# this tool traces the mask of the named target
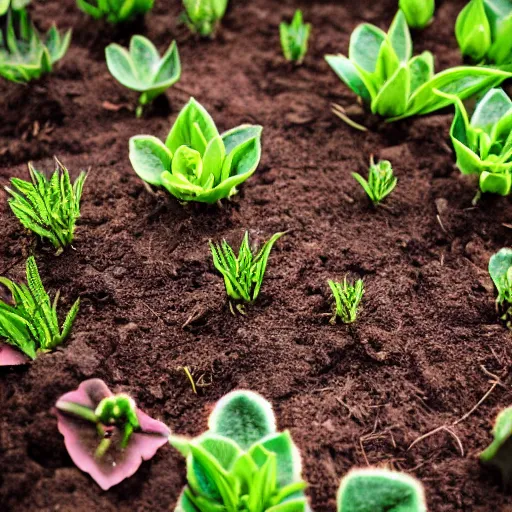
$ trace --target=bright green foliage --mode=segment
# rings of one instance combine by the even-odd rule
[[[32,183],[16,178],[11,178],[11,183],[14,189],[6,188],[7,192],[13,197],[8,201],[13,212],[24,226],[38,235],[51,241],[60,254],[66,246],[70,245],[73,240],[76,222],[80,215],[80,202],[83,186],[87,175],[82,171],[72,186],[68,170],[56,159],[57,168],[50,179],[36,169],[29,163],[29,171]]]
[[[368,180],[365,180],[359,173],[352,173],[352,175],[363,188],[372,202],[377,204],[390,194],[396,186],[397,182],[397,178],[394,176],[392,166],[390,162],[386,160],[382,160],[375,164],[372,156],[370,164]]]
[[[308,49],[308,41],[311,30],[311,24],[303,22],[303,15],[301,10],[297,10],[290,24],[283,22],[279,24],[281,46],[285,57],[288,61],[293,61],[300,65],[303,61]]]
[[[382,469],[369,468],[352,470],[342,479],[337,498],[337,512],[427,512],[423,486],[414,478],[406,474]]]
[[[16,82],[28,82],[39,77],[44,74],[51,72],[54,64],[64,56],[68,49],[71,38],[71,29],[62,36],[54,24],[48,31],[45,36],[41,36],[30,21],[26,9],[18,11],[9,11],[7,17],[7,25],[5,34],[0,30],[0,75],[8,80]]]
[[[507,248],[503,248],[491,257],[489,263],[489,274],[498,292],[496,300],[496,307],[501,319],[505,322],[508,328],[512,329],[512,249]]]
[[[183,5],[185,9],[183,16],[184,21],[191,31],[198,34],[202,37],[213,37],[217,29],[219,22],[223,18],[227,8],[228,0],[183,0]]]
[[[108,23],[115,24],[129,21],[139,16],[144,15],[152,9],[154,5],[154,0],[77,0],[77,6],[84,12],[95,19],[106,19]]]
[[[433,17],[435,9],[435,0],[399,0],[399,7],[403,12],[406,18],[408,24],[411,28],[422,29],[426,27],[431,21]]]
[[[0,338],[7,343],[17,348],[34,360],[38,351],[47,352],[52,350],[66,339],[70,332],[79,307],[79,298],[72,306],[61,328],[60,329],[57,313],[59,293],[57,293],[52,303],[44,288],[39,275],[35,260],[32,256],[27,259],[26,266],[27,284],[17,284],[6,278],[0,276],[0,284],[6,287],[12,295],[14,306],[0,300]]]
[[[128,88],[142,93],[139,99],[139,106],[137,110],[137,117],[141,116],[143,107],[178,81],[181,75],[181,66],[179,54],[175,41],[172,42],[163,57],[159,55],[158,51],[150,40],[140,35],[136,35],[131,38],[129,50],[115,43],[108,45],[105,50],[107,66],[111,74],[123,85]]]
[[[479,101],[470,121],[466,109],[461,101],[457,98],[452,98],[455,104],[455,114],[450,133],[457,159],[457,165],[463,174],[478,174],[480,178],[479,182],[481,191],[499,194],[504,196],[510,194],[512,186],[512,101],[502,89],[492,89]]]
[[[332,280],[327,281],[332,292],[335,302],[333,308],[333,316],[330,323],[334,324],[337,318],[339,317],[343,323],[348,324],[356,321],[360,303],[364,294],[364,284],[363,280],[359,279],[354,283],[349,282],[345,276],[343,282],[336,282]]]
[[[220,135],[213,120],[205,109],[192,98],[179,114],[166,140],[165,144],[155,137],[146,135],[135,136],[130,139],[130,160],[135,171],[143,180],[152,185],[163,187],[180,200],[185,201],[197,201],[211,204],[235,194],[237,186],[248,179],[257,168],[261,155],[261,126],[244,124],[230,130]]]
[[[5,15],[9,8],[16,11],[21,10],[27,6],[30,2],[32,0],[0,0],[0,16]]]
[[[512,63],[512,39],[510,35],[512,31],[512,2],[508,0],[471,0],[460,13],[456,21],[455,34],[463,55],[468,57],[477,63],[482,61],[499,65]]]
[[[218,402],[210,418],[209,424],[210,430],[198,437],[190,440],[172,435],[169,442],[187,458],[187,484],[180,498],[175,512],[265,512],[305,512],[309,510],[304,491],[306,484],[301,477],[302,470],[300,455],[288,431],[277,432],[274,415],[270,404],[260,396],[250,391],[236,391],[227,395]]]
[[[214,265],[219,272],[223,275],[227,294],[231,300],[237,301],[252,302],[258,297],[264,276],[269,256],[273,246],[278,239],[286,233],[280,232],[273,235],[259,250],[256,255],[254,255],[249,244],[249,234],[246,232],[239,250],[238,256],[236,256],[233,250],[225,240],[220,244],[214,244],[210,241],[210,247],[212,254]]]
[[[327,55],[326,60],[342,81],[356,93],[371,110],[372,114],[378,114],[392,121],[415,115],[423,115],[442,108],[453,102],[451,97],[455,96],[464,99],[497,85],[507,78],[512,77],[512,72],[494,68],[463,66],[451,68],[434,75],[434,56],[428,51],[412,58],[412,44],[409,29],[403,12],[399,10],[387,34],[377,27],[366,23],[358,26],[351,35],[349,53],[349,58],[342,55]],[[449,93],[451,98],[435,95],[434,90]]]
[[[512,482],[512,407],[508,407],[500,412],[497,416],[493,430],[494,440],[480,455],[480,460],[485,464],[498,468],[501,473],[503,484],[508,488]]]

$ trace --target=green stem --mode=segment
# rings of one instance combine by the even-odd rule
[[[57,409],[64,412],[72,414],[92,423],[97,423],[98,419],[97,415],[89,408],[85,406],[78,404],[70,402],[62,401],[58,401],[56,405]]]

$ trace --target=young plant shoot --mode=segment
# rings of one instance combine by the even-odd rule
[[[386,512],[390,511],[417,512],[427,512],[423,487],[416,479],[406,474],[384,469],[369,468],[365,469],[356,469],[351,471],[342,479],[337,496],[337,512]]]
[[[76,390],[64,394],[56,403],[59,431],[64,436],[65,446],[72,460],[79,469],[89,474],[104,491],[136,473],[142,461],[151,459],[160,447],[167,443],[170,431],[165,424],[150,417],[136,407],[134,400],[125,394],[113,394],[101,379],[91,379],[82,382]]]
[[[512,481],[512,407],[508,407],[500,412],[497,416],[493,430],[494,441],[480,454],[480,460],[485,464],[497,468],[500,472],[504,486],[508,489]]]
[[[183,0],[183,5],[185,10],[182,15],[182,19],[192,32],[198,34],[202,37],[214,37],[219,23],[224,16],[228,5],[228,0]]]
[[[507,248],[503,248],[491,257],[489,263],[489,273],[492,280],[498,293],[496,300],[496,308],[500,318],[510,330],[512,327],[512,249]]]
[[[150,11],[154,5],[154,0],[77,0],[77,5],[79,9],[90,16],[95,19],[106,19],[107,23],[116,24],[126,22],[143,15]]]
[[[366,181],[359,173],[352,173],[352,175],[364,190],[374,205],[378,205],[381,201],[391,193],[396,186],[397,182],[397,178],[394,176],[392,166],[390,162],[386,160],[381,160],[376,164],[371,156],[368,179]]]
[[[508,0],[470,0],[460,13],[457,19],[455,29],[456,38],[462,53],[466,57],[477,63],[484,62],[502,65],[512,63],[512,39],[510,35],[512,28],[512,3]]]
[[[28,166],[32,183],[16,178],[11,178],[12,189],[6,186],[6,191],[12,196],[9,200],[9,204],[13,212],[25,228],[50,241],[57,250],[57,256],[73,241],[76,222],[80,215],[80,203],[83,187],[86,177],[86,173],[82,171],[72,186],[68,170],[56,159],[57,168],[50,179],[35,169],[30,162]]]
[[[377,27],[367,23],[359,25],[351,35],[348,58],[342,55],[327,55],[326,60],[341,80],[357,94],[372,112],[393,121],[415,115],[423,115],[443,108],[453,102],[452,96],[464,99],[495,86],[512,76],[512,72],[488,67],[458,66],[434,75],[434,57],[428,50],[416,57],[412,57],[412,44],[409,30],[403,11],[398,11],[387,34]],[[449,92],[451,96],[442,96],[435,94],[434,90]]]
[[[18,11],[23,9],[29,4],[31,0],[0,0],[0,16],[5,15],[10,8],[15,11]]]
[[[232,302],[254,302],[259,294],[263,280],[269,256],[274,244],[285,232],[275,233],[260,249],[254,256],[249,243],[249,235],[246,231],[237,256],[227,242],[224,239],[220,245],[209,242],[215,268],[221,273],[224,279],[226,291],[229,298],[230,309],[234,314]],[[244,314],[243,305],[238,304],[237,308],[240,313]]]
[[[299,65],[302,64],[308,49],[308,42],[311,30],[311,24],[303,22],[303,15],[301,10],[297,10],[293,18],[291,23],[281,22],[279,26],[281,44],[284,56],[288,61],[292,61]]]
[[[141,93],[139,100],[139,105],[136,110],[137,117],[141,117],[144,106],[151,102],[179,80],[181,75],[181,64],[176,42],[172,42],[163,57],[159,55],[158,51],[150,40],[140,35],[136,35],[131,38],[129,50],[115,43],[108,45],[105,50],[107,66],[110,72],[115,79],[127,88]]]
[[[512,187],[512,101],[502,89],[490,89],[479,102],[470,119],[466,109],[460,99],[452,97],[455,107],[455,114],[450,132],[451,139],[456,153],[457,165],[463,174],[474,174],[479,175],[479,181],[480,191],[498,194],[504,196],[509,195]]]
[[[79,298],[72,306],[60,328],[57,310],[59,296],[57,292],[52,303],[43,286],[34,257],[27,258],[26,267],[27,284],[17,284],[4,277],[0,277],[0,284],[7,288],[12,296],[13,305],[0,300],[0,338],[8,344],[22,352],[31,359],[35,359],[39,353],[52,351],[68,337],[79,308]],[[3,351],[3,355],[8,355]]]
[[[249,178],[257,168],[261,154],[261,126],[244,124],[220,134],[213,120],[205,109],[192,97],[179,114],[166,140],[165,144],[155,137],[147,135],[141,135],[130,138],[130,160],[135,171],[144,181],[152,185],[162,187],[181,201],[194,201],[212,204],[237,193],[236,187]]]
[[[0,75],[8,80],[16,82],[27,82],[40,78],[43,74],[51,72],[54,64],[62,58],[68,50],[71,38],[71,29],[62,36],[54,25],[50,28],[44,37],[40,35],[30,20],[25,9],[17,11],[9,10],[7,17],[7,24],[5,35],[0,31]]]
[[[336,282],[330,279],[328,282],[330,288],[334,299],[333,310],[333,315],[330,321],[331,324],[335,324],[338,316],[344,324],[349,324],[356,321],[360,303],[364,294],[364,282],[360,279],[356,280],[355,283],[349,282],[345,276],[343,282]]]
[[[187,460],[187,483],[174,512],[246,511],[251,512],[306,512],[309,508],[304,492],[306,485],[301,476],[302,468],[300,454],[288,431],[277,432],[275,418],[270,404],[258,394],[248,391],[234,391],[223,397],[216,405],[209,419],[207,432],[193,439],[171,436],[170,442]]]
[[[399,7],[403,12],[409,27],[416,29],[422,29],[429,25],[433,17],[435,9],[435,0],[399,0]]]

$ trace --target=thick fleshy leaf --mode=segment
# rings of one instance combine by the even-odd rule
[[[411,59],[409,63],[411,82],[410,91],[412,95],[415,91],[420,87],[433,78],[434,74],[434,58],[431,52],[427,51]]]
[[[507,276],[509,270],[512,266],[512,249],[508,248],[503,248],[493,255],[491,257],[489,261],[489,268],[488,268],[490,276],[499,292],[501,292],[503,287],[503,283]]]
[[[463,9],[458,16],[455,27],[455,35],[463,55],[468,56],[475,61],[479,61],[485,56],[491,45],[491,29],[484,8],[484,0],[471,0]]]
[[[222,168],[226,153],[225,145],[221,137],[217,136],[210,140],[205,150],[203,158],[203,172],[201,176],[201,185],[204,186],[212,175],[213,177],[213,183],[216,184],[220,181]]]
[[[386,117],[393,117],[402,115],[406,112],[410,89],[410,74],[408,66],[401,66],[396,72],[386,83],[380,90],[378,95],[373,99],[371,107],[373,113]]]
[[[125,48],[115,43],[113,43],[106,47],[105,52],[107,67],[116,80],[126,87],[133,90],[141,92],[146,89],[146,84],[140,79],[129,52]]]
[[[342,55],[326,55],[325,58],[328,64],[343,82],[355,93],[362,98],[365,103],[369,103],[371,99],[370,93],[353,63],[346,57]]]
[[[409,26],[416,29],[423,29],[431,22],[435,9],[435,0],[399,0],[399,7],[404,13]]]
[[[156,85],[165,84],[169,86],[176,82],[181,77],[181,63],[177,46],[175,41],[173,41],[162,58],[158,67],[158,69],[153,79],[153,83]]]
[[[380,48],[381,45],[386,38],[386,34],[382,30],[375,26],[370,24],[365,23],[358,26],[353,32],[350,39],[349,52],[349,57],[350,61],[357,63],[361,68],[370,73],[375,71]]]
[[[261,136],[263,128],[259,125],[244,124],[225,132],[221,135],[225,148],[226,155],[228,155],[236,148],[250,139],[259,139]]]
[[[203,171],[203,163],[199,152],[187,146],[180,146],[173,157],[171,166],[173,175],[176,176],[180,174],[185,177],[192,183],[196,183],[196,181],[200,179]]]
[[[129,56],[132,61],[135,75],[142,83],[149,84],[153,82],[152,78],[158,69],[160,61],[160,57],[158,51],[150,40],[140,35],[135,35],[130,39]]]
[[[480,176],[479,182],[480,188],[483,193],[492,193],[504,196],[506,196],[510,194],[512,186],[512,176],[511,172],[503,173],[483,171]]]
[[[249,178],[255,171],[259,163],[261,156],[261,145],[259,136],[252,139],[250,139],[236,146],[226,157],[223,164],[221,180],[225,182],[231,177],[242,178],[239,182],[237,178],[237,184]]]
[[[494,125],[512,109],[512,102],[506,93],[501,89],[490,89],[479,102],[471,118],[471,127],[481,129],[487,133],[490,134]]]
[[[404,13],[399,9],[388,31],[387,38],[391,44],[401,63],[407,63],[412,56],[412,42],[408,25]]]
[[[492,18],[488,15],[491,26],[492,39],[493,43],[487,53],[487,57],[489,61],[499,65],[502,64],[508,64],[512,62],[512,38],[509,36],[512,31],[512,12],[509,12],[494,23],[494,27],[493,25]],[[512,4],[508,0],[504,0],[508,5],[510,11],[512,8]],[[486,13],[489,3],[487,1],[486,6]]]
[[[135,136],[130,139],[129,146],[129,155],[130,161],[136,173],[145,181],[153,185],[162,185],[162,173],[171,169],[172,154],[169,150],[158,138],[151,136]]]
[[[28,364],[30,362],[29,358],[20,351],[13,347],[5,343],[0,342],[0,366],[11,366]]]

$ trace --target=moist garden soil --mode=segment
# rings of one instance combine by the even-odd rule
[[[330,102],[337,102],[352,111],[356,99],[327,66],[323,54],[347,51],[350,33],[363,20],[387,28],[396,9],[396,1],[233,1],[217,40],[199,42],[177,23],[181,2],[158,1],[145,22],[122,28],[94,22],[78,11],[73,0],[35,1],[31,12],[40,29],[53,23],[74,29],[72,47],[55,72],[29,87],[3,82],[0,87],[0,181],[5,186],[12,175],[27,178],[26,162],[33,160],[37,168],[51,170],[54,154],[77,176],[80,169],[90,169],[74,248],[56,258],[54,251],[25,232],[9,210],[4,192],[0,202],[0,274],[22,281],[26,256],[35,252],[44,283],[51,291],[61,290],[63,311],[80,295],[82,303],[71,338],[54,353],[43,355],[28,366],[0,370],[0,507],[1,511],[171,511],[185,482],[184,461],[170,446],[163,448],[132,477],[105,493],[70,461],[52,409],[58,397],[88,378],[101,377],[113,390],[129,392],[145,412],[167,423],[176,434],[196,435],[205,430],[208,414],[216,400],[235,388],[250,388],[273,402],[280,428],[289,428],[303,455],[304,471],[313,510],[333,512],[338,481],[352,466],[385,465],[417,475],[425,486],[431,512],[512,510],[512,500],[503,492],[498,475],[480,467],[476,456],[490,442],[492,422],[499,409],[511,404],[511,334],[497,322],[492,285],[486,269],[490,254],[511,243],[512,208],[508,198],[488,196],[472,207],[477,183],[456,171],[448,135],[453,110],[391,124],[359,116],[372,129],[366,133],[353,130],[330,113]],[[127,148],[129,136],[145,133],[165,137],[178,111],[192,95],[205,105],[222,131],[245,122],[264,125],[263,155],[259,169],[235,197],[221,206],[182,205],[163,191],[151,196],[130,167]],[[137,95],[121,87],[107,72],[103,49],[111,40],[127,45],[132,33],[146,34],[162,50],[176,38],[184,67],[181,81],[139,119],[134,116]],[[261,243],[277,231],[289,230],[273,250],[261,296],[244,317],[230,314],[222,281],[212,264],[207,241],[225,238],[237,246],[247,228],[253,241]],[[434,25],[414,35],[415,51],[433,50],[438,70],[461,63],[452,27],[464,1],[445,1],[439,4]],[[363,310],[354,326],[329,325],[330,301],[327,278],[341,279],[347,274],[364,278],[366,289]],[[282,60],[277,27],[283,17],[290,18],[298,6],[315,28],[305,65],[297,69]],[[350,172],[366,172],[370,155],[391,161],[400,182],[383,207],[372,209]],[[501,380],[475,411],[448,432],[443,430],[408,447],[428,431],[457,421],[473,408],[492,386],[493,374]],[[198,389],[195,395],[183,367],[190,369]]]

